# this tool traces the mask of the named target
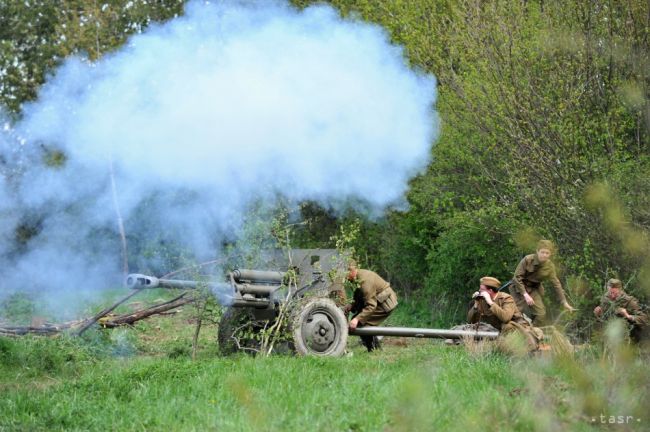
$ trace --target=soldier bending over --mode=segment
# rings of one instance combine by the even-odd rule
[[[358,327],[367,326],[377,326],[383,322],[397,306],[397,297],[395,293],[388,283],[375,273],[369,270],[358,269],[355,260],[350,260],[348,267],[348,271],[347,278],[357,285],[353,295],[353,303],[346,308],[346,312],[352,312],[353,316],[349,323],[349,328],[353,330]],[[360,336],[363,343],[369,351],[379,348],[379,339],[375,336]]]
[[[543,300],[544,289],[542,282],[548,280],[552,283],[559,299],[565,309],[571,312],[575,310],[567,301],[563,288],[556,274],[555,266],[550,259],[553,252],[553,243],[548,240],[539,240],[536,253],[525,256],[517,266],[512,283],[509,287],[510,293],[514,299],[519,310],[531,318],[535,327],[544,325],[546,311]]]

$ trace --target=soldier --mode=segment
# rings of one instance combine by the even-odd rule
[[[544,289],[542,282],[547,280],[551,282],[563,307],[572,313],[575,309],[568,304],[563,288],[556,274],[555,266],[550,259],[553,252],[553,243],[548,240],[539,240],[536,253],[525,256],[517,266],[512,282],[509,287],[510,293],[514,299],[519,310],[531,318],[534,325],[539,326],[544,325],[546,311],[543,300]]]
[[[397,297],[395,293],[388,283],[375,273],[369,270],[358,269],[355,260],[350,260],[348,267],[348,271],[347,278],[357,286],[353,295],[353,303],[346,308],[346,312],[352,312],[353,316],[349,323],[349,328],[353,330],[358,327],[367,326],[377,326],[383,322],[397,306]],[[370,351],[380,347],[378,338],[371,336],[361,336],[362,341],[366,348]]]
[[[500,285],[500,281],[492,277],[487,276],[480,279],[480,289],[473,294],[474,302],[468,313],[468,321],[471,323],[484,322],[491,325],[501,332],[501,334],[506,334],[510,332],[517,331],[524,336],[530,351],[536,351],[539,347],[539,342],[543,339],[543,334],[541,330],[533,327],[524,317],[517,307],[515,302],[512,296],[503,292],[499,292]]]
[[[630,339],[637,343],[641,341],[643,333],[648,323],[648,319],[646,315],[642,310],[636,298],[627,294],[623,290],[621,281],[617,279],[610,279],[607,283],[607,291],[602,297],[599,305],[594,310],[594,314],[599,320],[603,321],[608,319],[613,316],[617,316],[624,319],[630,327]]]

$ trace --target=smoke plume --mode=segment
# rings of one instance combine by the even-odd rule
[[[312,199],[328,207],[349,198],[362,199],[377,212],[402,198],[409,178],[426,166],[436,130],[434,77],[410,70],[399,47],[392,45],[382,28],[354,20],[342,20],[330,6],[316,6],[299,11],[281,2],[221,2],[215,5],[196,1],[188,3],[184,15],[129,39],[125,47],[94,62],[78,57],[69,58],[42,87],[37,101],[25,106],[20,122],[6,125],[0,139],[0,260],[3,294],[22,289],[52,294],[59,308],[96,289],[120,283],[121,269],[117,208],[132,243],[173,244],[199,258],[219,256],[222,241],[235,238],[251,200],[273,200],[280,194],[292,203]],[[163,258],[154,250],[140,250],[138,265],[152,268]]]

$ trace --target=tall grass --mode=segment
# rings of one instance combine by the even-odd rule
[[[626,423],[613,423],[622,430],[649,430],[650,418],[645,412],[650,403],[650,370],[646,367],[650,354],[627,344],[623,337],[623,329],[613,326],[605,330],[605,342],[575,352],[547,352],[540,356],[506,355],[487,344],[448,347],[436,341],[385,338],[383,350],[368,354],[353,336],[348,345],[352,355],[342,358],[301,358],[289,356],[253,357],[247,356],[219,357],[215,340],[216,326],[208,323],[202,330],[197,361],[190,360],[195,309],[188,306],[174,316],[154,316],[131,327],[110,330],[90,329],[82,338],[60,337],[0,338],[0,430],[171,430],[282,431],[289,430],[366,431],[491,430],[508,431],[593,430],[593,425],[610,427],[611,416],[624,416]],[[390,325],[423,325],[404,316],[394,315]]]
[[[97,350],[93,341],[88,342],[90,349],[67,339],[0,339],[1,367],[0,430],[198,430],[269,431],[300,430],[354,431],[473,430],[592,430],[592,424],[600,424],[601,416],[633,416],[633,423],[623,424],[624,430],[647,428],[650,420],[644,416],[648,403],[649,374],[644,365],[642,354],[629,352],[627,345],[583,352],[576,357],[509,357],[490,350],[467,350],[462,347],[449,347],[429,341],[410,342],[405,346],[387,344],[381,352],[367,354],[352,340],[352,356],[341,358],[302,358],[287,356],[262,357],[238,356],[227,358],[205,355],[192,362],[186,355],[174,358],[159,356],[116,356],[106,349]]]

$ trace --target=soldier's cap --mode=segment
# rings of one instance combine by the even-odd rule
[[[493,277],[487,276],[480,278],[480,284],[485,285],[489,287],[495,288],[496,291],[500,288],[501,284],[499,280]]]
[[[608,280],[607,285],[609,287],[622,288],[622,284],[620,280],[612,278]]]
[[[553,242],[550,240],[543,239],[538,241],[536,250],[545,249],[547,249],[552,252],[555,250],[555,246]]]

